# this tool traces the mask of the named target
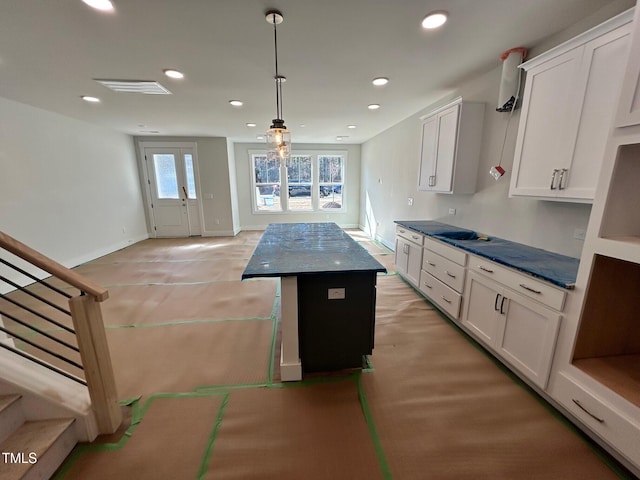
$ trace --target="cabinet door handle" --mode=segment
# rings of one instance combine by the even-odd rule
[[[457,276],[453,274],[446,270],[445,273],[450,277],[455,279],[456,277]]]
[[[418,236],[412,235],[412,238],[416,240],[418,240],[421,238]]]
[[[431,289],[432,289],[432,286],[428,284],[425,282],[423,282],[423,285],[428,288]]]
[[[436,176],[434,175],[429,177],[428,186],[435,186],[436,184]]]
[[[494,271],[485,267],[481,266],[483,265],[478,265],[478,268],[483,271],[489,273],[494,273]]]
[[[496,294],[495,300],[494,303],[494,311],[498,311],[498,301],[502,295],[500,294]]]
[[[534,293],[537,294],[542,294],[542,292],[526,285],[521,283],[519,286],[524,289]]]
[[[401,229],[398,231],[401,233],[405,233],[405,230]]]
[[[504,304],[506,299],[507,298],[503,296],[500,305],[500,314],[504,315]]]
[[[447,299],[445,296],[441,295],[441,298],[446,302],[450,304],[452,303],[451,300]]]
[[[554,169],[552,174],[550,188],[551,190],[555,190],[557,188],[556,183],[556,178],[559,171],[559,169]]]
[[[600,423],[604,423],[606,421],[602,418],[597,416],[591,412],[580,403],[579,400],[573,399],[572,398],[573,403],[574,403],[582,410],[594,419]]]
[[[431,266],[435,267],[436,265],[437,264],[433,263],[432,262],[427,260],[427,263]]]
[[[568,169],[564,168],[560,170],[560,175],[558,185],[558,189],[561,190],[565,189],[564,181],[565,175],[568,171]]]

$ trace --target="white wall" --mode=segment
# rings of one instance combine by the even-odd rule
[[[269,223],[303,222],[334,222],[344,228],[358,227],[360,207],[359,199],[361,162],[360,157],[360,145],[333,145],[311,144],[294,144],[294,151],[316,151],[326,153],[333,151],[347,151],[345,182],[345,210],[341,212],[329,212],[325,211],[301,213],[252,213],[251,178],[252,172],[250,155],[249,151],[262,150],[266,151],[265,143],[257,144],[235,143],[234,153],[237,181],[238,202],[240,225],[243,230],[257,230],[264,229]]]
[[[130,136],[16,102],[0,98],[0,212],[0,230],[14,237],[66,266],[74,266],[141,240],[147,236],[133,140]]]
[[[491,166],[498,164],[509,114],[495,112],[502,68],[497,60],[495,68],[455,86],[449,95],[436,104],[427,107],[368,141],[362,145],[362,180],[360,225],[388,245],[393,246],[395,229],[394,220],[436,220],[567,255],[579,257],[584,243],[573,238],[574,230],[587,228],[591,205],[508,198],[508,192],[520,111],[515,112],[509,125],[502,165],[508,172],[496,182],[488,173]],[[458,96],[467,101],[482,102],[486,104],[476,193],[471,195],[449,195],[417,191],[420,141],[420,117]],[[628,8],[626,2],[617,2],[616,10],[606,9],[542,43],[530,52],[534,56]],[[414,197],[413,206],[408,206],[408,197]],[[456,209],[456,215],[448,215],[451,208]],[[550,111],[550,122],[554,117]]]

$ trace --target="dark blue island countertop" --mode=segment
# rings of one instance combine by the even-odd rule
[[[241,278],[296,276],[308,274],[356,272],[386,272],[385,267],[372,257],[367,250],[355,241],[335,223],[282,223],[268,225],[243,273]]]
[[[575,284],[579,263],[579,259],[555,253],[492,236],[482,236],[474,231],[449,225],[435,221],[395,221],[396,224],[437,239],[469,252],[547,281],[566,289],[572,289]]]

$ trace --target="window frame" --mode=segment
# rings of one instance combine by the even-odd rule
[[[290,209],[288,194],[283,196],[281,192],[288,192],[290,186],[285,164],[287,162],[280,162],[280,210],[260,210],[257,201],[256,190],[260,183],[256,182],[255,171],[255,157],[268,157],[268,150],[249,150],[248,154],[250,166],[251,186],[251,209],[253,214],[262,215],[282,214],[287,215],[341,213],[347,213],[346,199],[347,195],[347,169],[348,155],[346,150],[295,150],[291,152],[290,157],[311,156],[311,209]],[[334,157],[337,156],[342,157],[341,208],[323,208],[321,202],[324,197],[320,198],[320,186],[319,161],[320,157]]]

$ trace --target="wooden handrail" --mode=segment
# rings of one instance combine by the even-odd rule
[[[51,275],[60,279],[95,298],[99,303],[109,298],[108,290],[94,283],[73,271],[8,235],[0,231],[0,246],[11,253],[24,260],[45,271]]]

